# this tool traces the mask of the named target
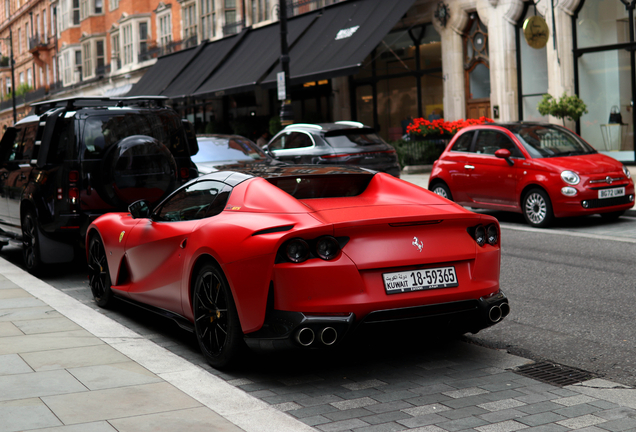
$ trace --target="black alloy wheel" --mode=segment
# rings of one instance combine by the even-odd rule
[[[193,309],[195,332],[201,351],[210,365],[215,368],[222,368],[231,364],[237,357],[244,344],[239,319],[229,285],[222,271],[216,266],[212,264],[206,264],[201,268],[196,277],[193,295]]]
[[[113,304],[113,293],[111,289],[111,282],[105,249],[102,241],[99,235],[93,235],[89,243],[88,263],[89,283],[95,302],[99,307],[106,308]]]
[[[23,258],[24,264],[28,272],[35,274],[39,273],[42,269],[42,264],[40,256],[39,236],[36,217],[33,210],[27,210],[23,216],[21,225],[23,245]]]

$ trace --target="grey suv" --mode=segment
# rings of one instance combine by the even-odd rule
[[[25,267],[34,274],[45,265],[72,261],[78,248],[83,245],[87,226],[100,215],[112,211],[126,211],[129,204],[142,198],[157,203],[180,185],[198,174],[190,156],[198,151],[196,137],[190,123],[181,119],[174,110],[163,106],[165,97],[111,98],[89,98],[61,99],[34,104],[32,113],[6,130],[0,144],[0,247],[10,242],[22,243]]]
[[[282,162],[302,164],[324,164],[353,165],[369,169],[388,173],[396,177],[400,177],[400,167],[395,149],[381,138],[373,129],[358,122],[340,121],[341,122],[318,124],[293,124],[286,127],[271,139],[264,149],[271,155]]]

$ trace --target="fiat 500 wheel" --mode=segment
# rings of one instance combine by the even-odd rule
[[[91,239],[89,243],[88,264],[89,284],[96,304],[101,307],[106,308],[112,304],[113,300],[113,294],[111,288],[111,282],[105,250],[102,242],[99,236],[95,235]]]
[[[198,273],[195,282],[193,297],[193,309],[195,332],[201,351],[210,365],[215,368],[221,368],[226,367],[234,361],[242,348],[243,343],[243,336],[233,297],[225,276],[217,266],[207,263]]]
[[[446,184],[442,183],[436,183],[432,188],[431,190],[432,192],[449,200],[453,200],[450,190]]]
[[[540,189],[531,189],[525,196],[522,205],[523,214],[528,224],[534,227],[543,228],[549,226],[554,218],[550,199],[546,192]]]

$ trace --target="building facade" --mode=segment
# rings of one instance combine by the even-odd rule
[[[287,39],[290,49],[290,78],[287,97],[291,98],[295,121],[357,120],[375,127],[388,140],[400,139],[410,118],[420,117],[453,120],[486,116],[498,121],[531,120],[561,122],[538,114],[537,105],[545,92],[559,98],[563,93],[580,95],[589,110],[577,123],[566,119],[565,125],[576,130],[597,149],[625,162],[636,162],[634,140],[636,80],[634,0],[561,0],[557,2],[510,0],[300,0],[286,4],[290,27]],[[171,99],[173,106],[196,123],[199,131],[231,131],[258,136],[280,109],[275,78],[280,66],[279,0],[58,0],[46,2],[41,0],[7,0],[0,8],[3,21],[0,27],[0,122],[7,124],[12,119],[6,96],[18,85],[31,89],[29,99],[81,95],[163,94]],[[353,58],[361,53],[365,57],[346,67],[338,64],[329,70],[320,66],[340,59],[346,50],[336,47],[334,41],[353,48],[348,55]],[[545,35],[525,36],[524,23],[537,15],[545,25]],[[387,15],[400,10],[388,29],[372,18],[383,7]],[[9,30],[13,39],[15,85],[7,65]],[[372,26],[376,31],[368,34],[369,43],[349,43]],[[243,69],[260,70],[241,82],[238,77]],[[155,88],[141,78],[148,76],[163,83]],[[350,12],[348,21],[337,22]],[[321,59],[318,51],[329,50]],[[29,109],[26,96],[23,111]]]

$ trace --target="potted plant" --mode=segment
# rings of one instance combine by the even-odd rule
[[[566,92],[564,92],[559,101],[549,94],[544,94],[542,99],[537,106],[538,111],[542,116],[549,115],[562,120],[564,127],[565,125],[565,119],[567,118],[573,121],[578,121],[582,115],[588,113],[586,105],[577,95],[567,96]]]

